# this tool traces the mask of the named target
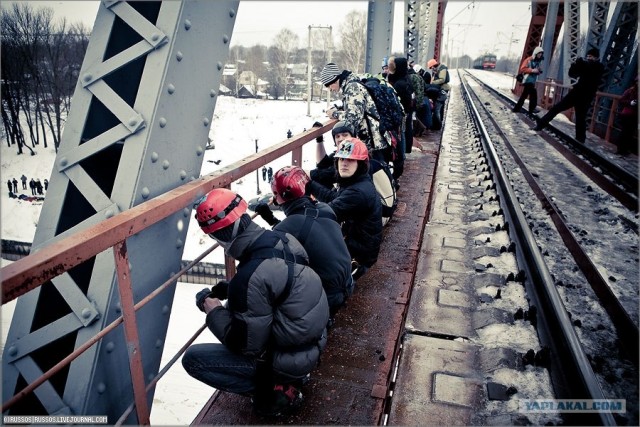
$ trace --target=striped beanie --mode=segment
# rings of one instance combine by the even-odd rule
[[[341,73],[336,64],[334,63],[329,63],[324,66],[321,72],[320,78],[325,87],[335,82],[339,77]]]

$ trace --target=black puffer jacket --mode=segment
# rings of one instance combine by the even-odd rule
[[[273,228],[291,234],[303,245],[309,257],[309,265],[320,277],[325,290],[330,308],[334,311],[344,303],[348,284],[350,284],[351,264],[351,256],[343,238],[340,226],[337,222],[335,212],[325,203],[312,201],[309,197],[305,196],[298,199],[284,203],[282,207],[287,217]]]
[[[252,222],[234,241],[225,252],[239,261],[236,274],[229,283],[227,307],[217,307],[208,313],[206,319],[208,327],[220,341],[232,351],[251,357],[257,357],[267,349],[268,344],[272,343],[274,372],[287,380],[302,378],[316,366],[322,349],[326,344],[326,327],[329,317],[328,303],[319,277],[310,267],[297,263],[293,264],[293,282],[289,294],[283,302],[278,302],[285,289],[289,275],[288,263],[283,259],[273,257],[265,259],[252,258],[252,253],[265,249],[283,249],[283,244],[279,233],[264,229]],[[299,259],[309,260],[305,250],[293,236],[285,234],[291,253]]]
[[[412,99],[413,90],[413,86],[408,76],[408,63],[406,58],[402,57],[398,57],[394,59],[396,69],[393,74],[389,74],[387,78],[390,84],[393,86],[401,100],[403,107],[407,113],[407,118],[414,111]]]
[[[579,79],[573,86],[573,90],[577,95],[590,100],[595,94],[600,84],[604,70],[604,65],[598,60],[590,61],[579,57],[570,67],[568,73],[570,77],[577,78]]]
[[[338,178],[338,190],[329,190],[321,184],[311,180],[306,189],[319,200],[328,203],[335,213],[338,221],[342,226],[342,231],[351,257],[364,266],[371,267],[377,260],[382,240],[382,209],[380,199],[368,172],[360,173],[356,172],[352,177],[346,179]]]

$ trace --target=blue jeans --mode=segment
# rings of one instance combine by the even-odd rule
[[[423,104],[417,111],[418,118],[427,129],[430,129],[432,125],[432,112],[430,100],[425,96]]]
[[[193,344],[188,348],[182,358],[182,365],[190,376],[214,388],[224,391],[239,394],[252,394],[256,387],[255,379],[256,371],[256,362],[254,358],[236,354],[227,349],[223,344],[211,343]]]

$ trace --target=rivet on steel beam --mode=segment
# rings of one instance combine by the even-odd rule
[[[186,178],[187,175],[186,172],[187,171],[181,170],[179,176],[180,174],[180,179],[183,180]]]
[[[176,248],[181,249],[183,245],[183,241],[181,239],[177,239],[176,242]]]
[[[84,73],[83,80],[86,82],[90,82],[93,78],[92,74],[88,73],[86,73],[85,75]]]
[[[68,160],[64,157],[62,158],[61,158],[59,162],[60,166],[64,167],[65,166],[68,164]]]
[[[210,97],[214,98],[215,96],[216,98],[217,93],[216,91],[212,89],[210,92]]]
[[[183,53],[180,51],[179,50],[176,54],[176,58],[179,63],[183,58]]]
[[[188,20],[185,20],[184,26],[186,30],[189,30],[190,29],[192,25],[191,21],[187,19]]]
[[[162,309],[162,314],[163,314],[167,315],[166,314],[170,313],[170,310],[168,306],[166,305],[164,305]],[[172,271],[171,276],[175,275],[174,274]]]
[[[100,382],[97,386],[97,391],[99,394],[103,394],[106,390],[106,385],[102,382]]]
[[[228,35],[224,35],[223,38],[223,43],[225,44],[229,43],[229,37]]]
[[[183,216],[185,217],[189,217],[191,212],[191,209],[187,208],[184,208],[183,211]]]
[[[153,380],[155,376],[155,374],[154,373],[150,373],[147,378],[148,378],[149,381]]]
[[[167,90],[169,94],[173,94],[175,91],[175,86],[173,84],[169,84]]]
[[[87,308],[83,308],[85,309],[82,309],[81,314],[83,318],[88,319],[91,315],[91,310]]]
[[[18,350],[16,346],[12,345],[8,350],[10,356],[16,356],[18,352]]]
[[[163,128],[166,126],[167,122],[166,118],[163,117],[159,119],[159,125],[162,129]]]
[[[150,192],[148,188],[146,187],[144,187],[141,192],[142,197],[145,199],[149,197]]]
[[[138,122],[137,118],[133,117],[134,118],[130,118],[128,124],[130,125],[128,126],[135,127],[138,123]]]
[[[169,168],[170,164],[171,163],[167,160],[164,160],[162,164],[163,169],[165,169],[165,170]]]
[[[155,42],[156,42],[160,39],[160,35],[156,33],[153,33],[151,37],[151,40]]]
[[[236,11],[233,9],[232,8],[229,12],[229,16],[232,18],[236,15]]]
[[[105,218],[110,218],[114,216],[114,211],[112,209],[108,209],[105,213]]]
[[[223,64],[221,62],[217,62],[216,65],[216,67],[219,71],[223,69]]]
[[[116,313],[121,313],[122,309],[121,307],[121,303],[119,301],[116,303],[116,307],[115,309]]]
[[[161,339],[157,339],[155,345],[156,348],[161,348],[163,343]]]
[[[159,156],[157,152],[152,152],[151,156],[151,160],[153,163],[157,162],[157,161],[159,158]]]
[[[203,151],[202,147],[198,146],[196,149],[196,152],[197,156],[201,156],[203,154],[204,150]]]
[[[106,344],[105,348],[107,352],[107,353],[111,353],[115,348],[115,344],[111,341]]]
[[[210,121],[209,119],[205,117],[204,119],[203,117],[203,122],[204,126],[208,126],[210,125]]]

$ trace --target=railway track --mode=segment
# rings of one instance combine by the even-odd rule
[[[638,424],[638,292],[637,177],[585,146],[574,147],[571,138],[556,129],[551,130],[561,141],[550,142],[550,136],[541,137],[530,129],[530,123],[511,112],[512,105],[478,82],[460,77],[476,130],[480,136],[499,194],[500,204],[507,218],[510,237],[515,241],[519,265],[524,271],[527,294],[531,307],[535,307],[537,329],[541,342],[549,351],[549,366],[557,398],[627,399],[627,418],[604,413],[568,417],[571,422],[603,424]]]

